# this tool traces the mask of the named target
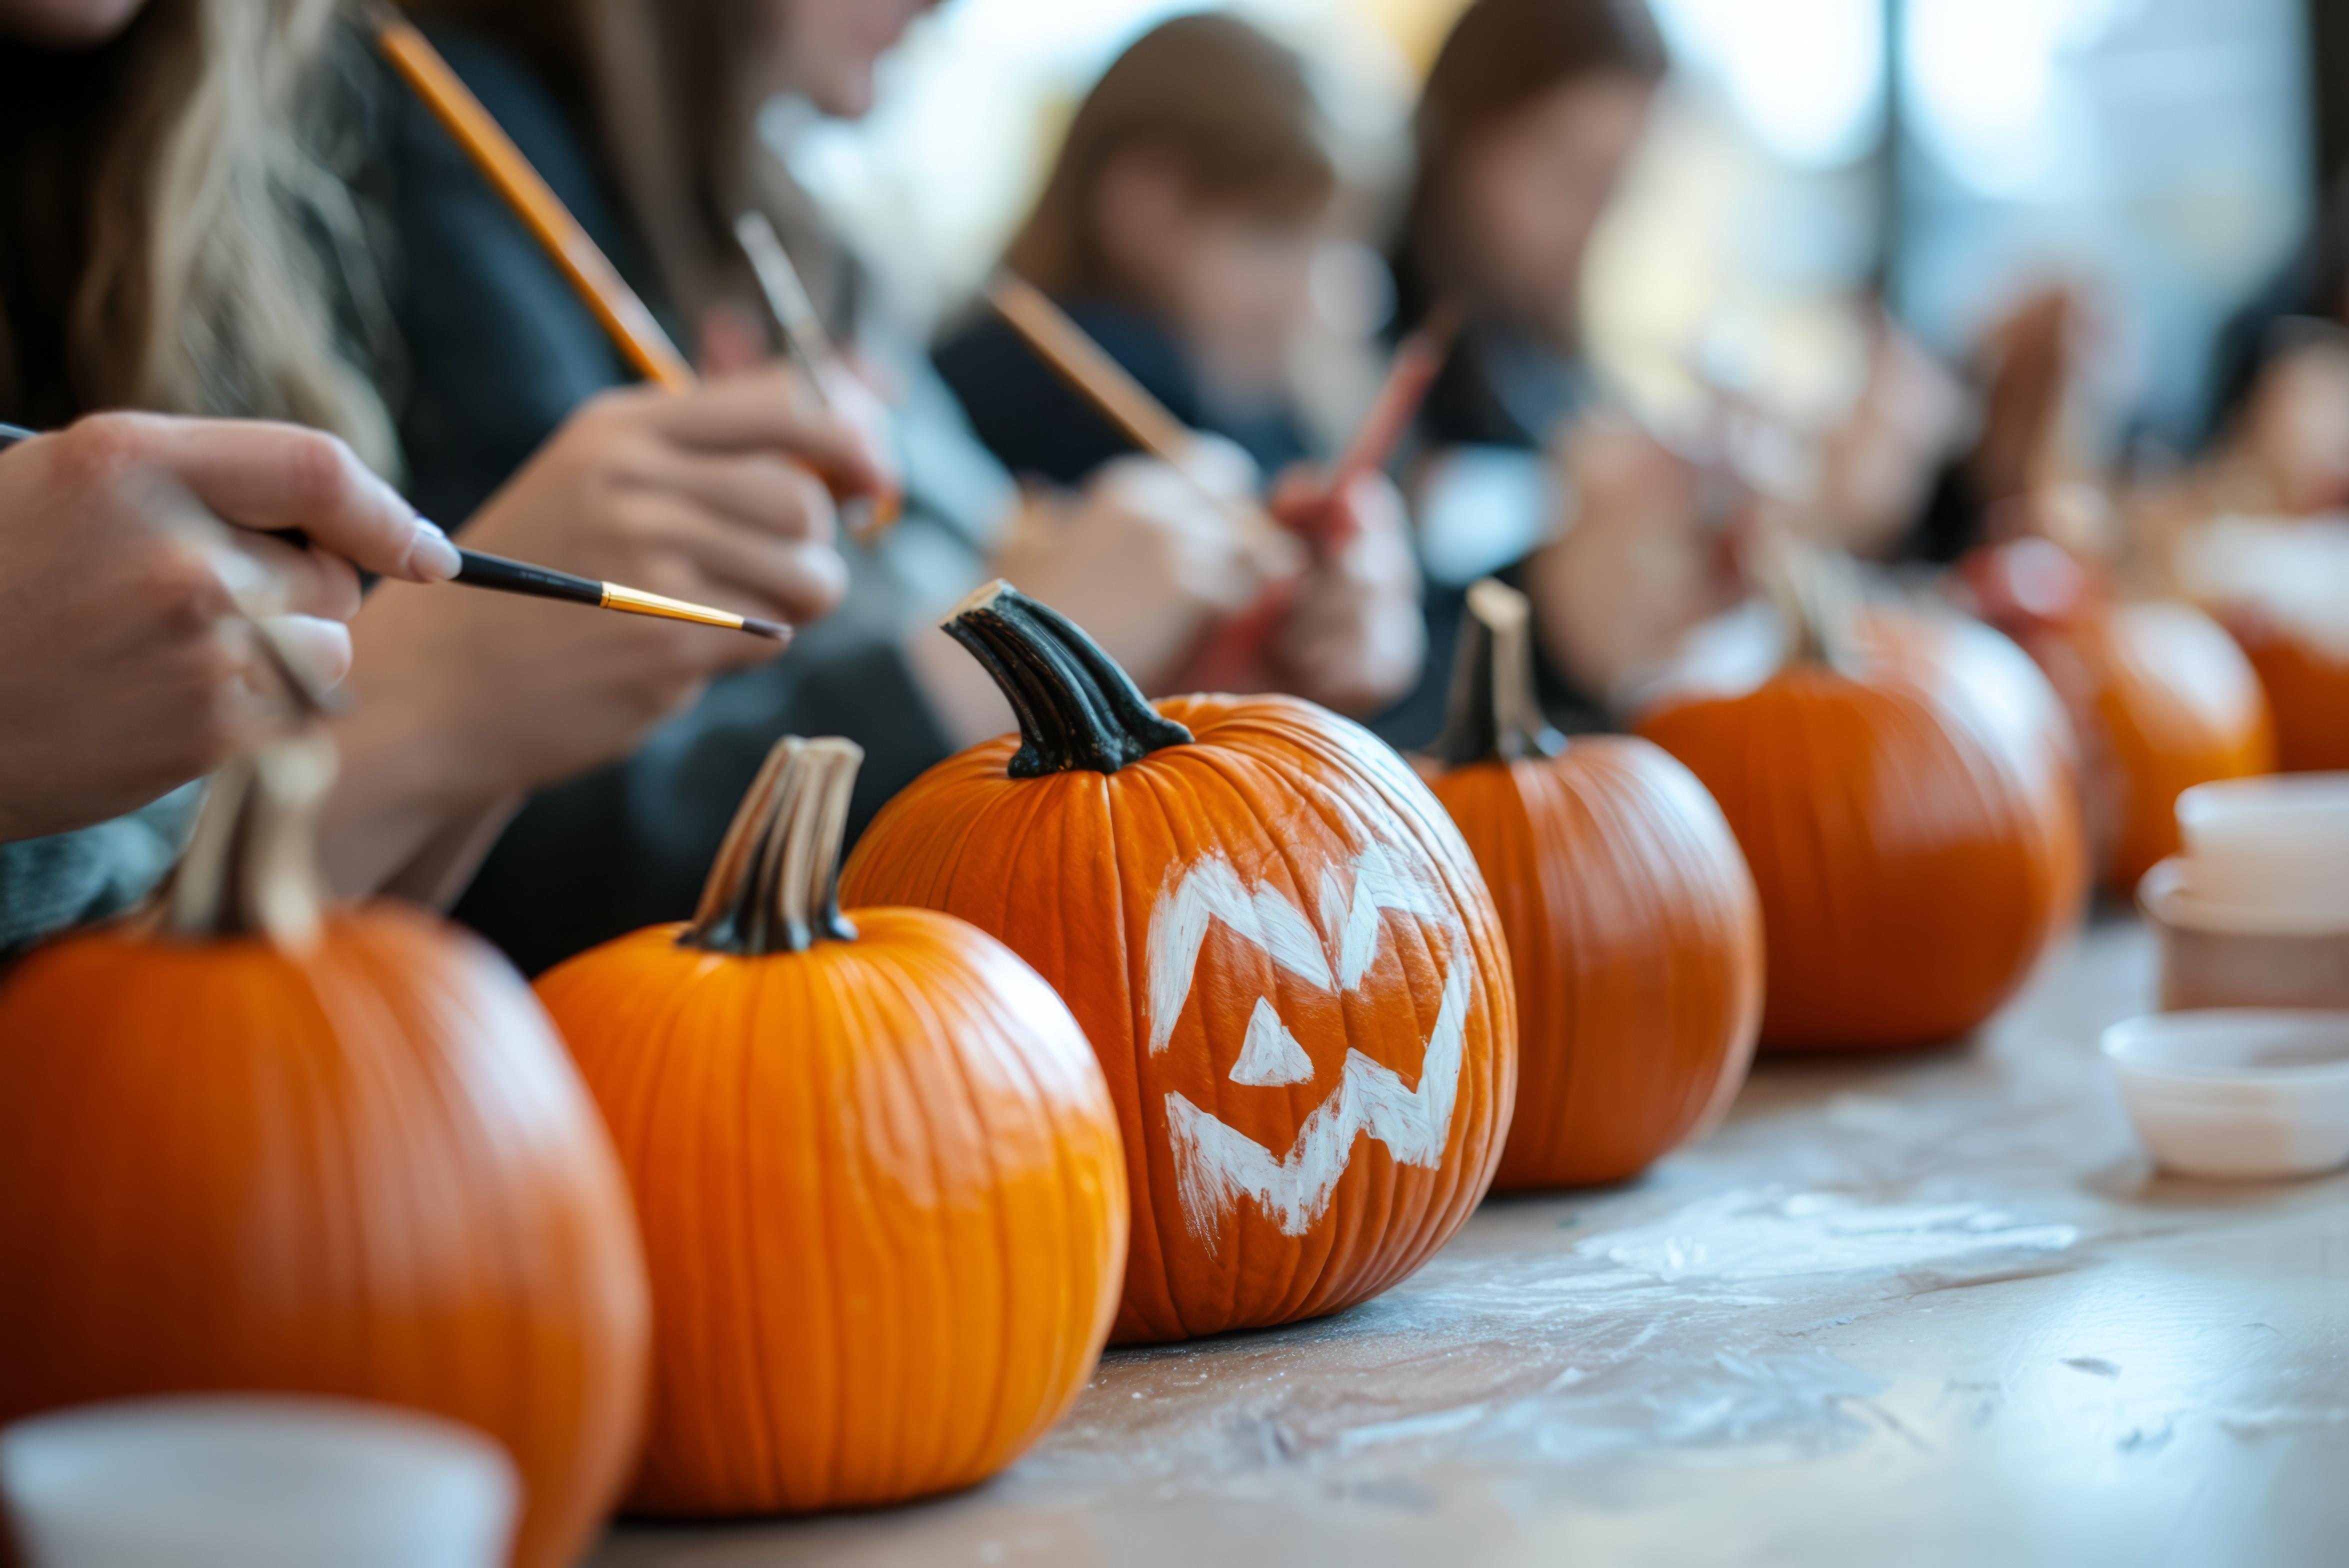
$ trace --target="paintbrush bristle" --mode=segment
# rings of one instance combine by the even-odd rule
[[[783,624],[745,616],[742,620],[742,630],[780,642],[788,642],[792,635],[792,628]]]

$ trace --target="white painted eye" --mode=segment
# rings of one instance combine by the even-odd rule
[[[1230,1081],[1247,1086],[1271,1086],[1308,1082],[1315,1074],[1309,1057],[1282,1023],[1268,998],[1258,997],[1240,1054],[1230,1073]]]

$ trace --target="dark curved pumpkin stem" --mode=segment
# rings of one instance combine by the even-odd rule
[[[979,661],[1014,707],[1023,742],[1007,767],[1009,777],[1027,778],[1081,769],[1110,774],[1161,748],[1192,742],[1190,731],[1154,711],[1128,675],[1075,624],[999,579],[974,593],[942,623],[942,627]]]
[[[1530,608],[1525,594],[1495,579],[1485,577],[1467,590],[1466,614],[1457,645],[1445,727],[1431,751],[1446,767],[1557,756],[1566,747],[1567,739],[1546,721],[1536,697]]]
[[[706,886],[693,923],[681,940],[688,945],[743,956],[805,952],[822,940],[853,941],[857,934],[837,907],[837,872],[850,799],[864,752],[854,743],[836,737],[810,740],[789,736],[773,748],[734,818]]]
[[[192,938],[262,936],[288,948],[306,945],[317,934],[326,897],[316,858],[316,818],[336,771],[335,748],[322,734],[307,733],[274,741],[227,763],[213,778],[190,843],[157,899],[160,927],[169,934]]]

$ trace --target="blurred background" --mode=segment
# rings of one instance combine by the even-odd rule
[[[1754,386],[1788,412],[1826,419],[1857,395],[1866,353],[1854,299],[1873,291],[1922,342],[1958,361],[2000,308],[2036,284],[2066,281],[2098,306],[2085,376],[2108,442],[2190,443],[2208,417],[2214,342],[2299,242],[2342,149],[2344,9],[2329,0],[1653,0],[1677,69],[1647,144],[1593,248],[1584,304],[1593,366],[1624,393],[1654,405],[1694,395],[1689,366]],[[1138,34],[1186,6],[1178,0],[954,0],[931,14],[890,61],[879,113],[857,125],[814,123],[787,109],[770,117],[769,132],[912,316],[936,320],[963,299],[1031,199],[1069,115],[1100,71]],[[1416,80],[1459,9],[1459,0],[1257,0],[1233,7],[1305,52],[1321,77],[1360,198],[1376,206],[1402,165]],[[1315,301],[1337,340],[1374,331],[1388,307],[1384,279],[1370,252],[1333,246]]]

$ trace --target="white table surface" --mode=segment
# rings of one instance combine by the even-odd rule
[[[809,1521],[616,1529],[594,1568],[742,1568],[768,1564],[1051,1564],[1154,1568],[1420,1564],[2180,1564],[2349,1563],[2349,1180],[2233,1187],[2156,1178],[2136,1145],[2094,1050],[2100,1026],[2151,1005],[2151,948],[2141,929],[2117,923],[2092,929],[1969,1047],[1882,1062],[1765,1062],[1721,1133],[1624,1189],[1489,1202],[1429,1267],[1382,1298],[1327,1320],[1181,1346],[1112,1352],[1069,1418],[1012,1470],[973,1492],[888,1511]]]

